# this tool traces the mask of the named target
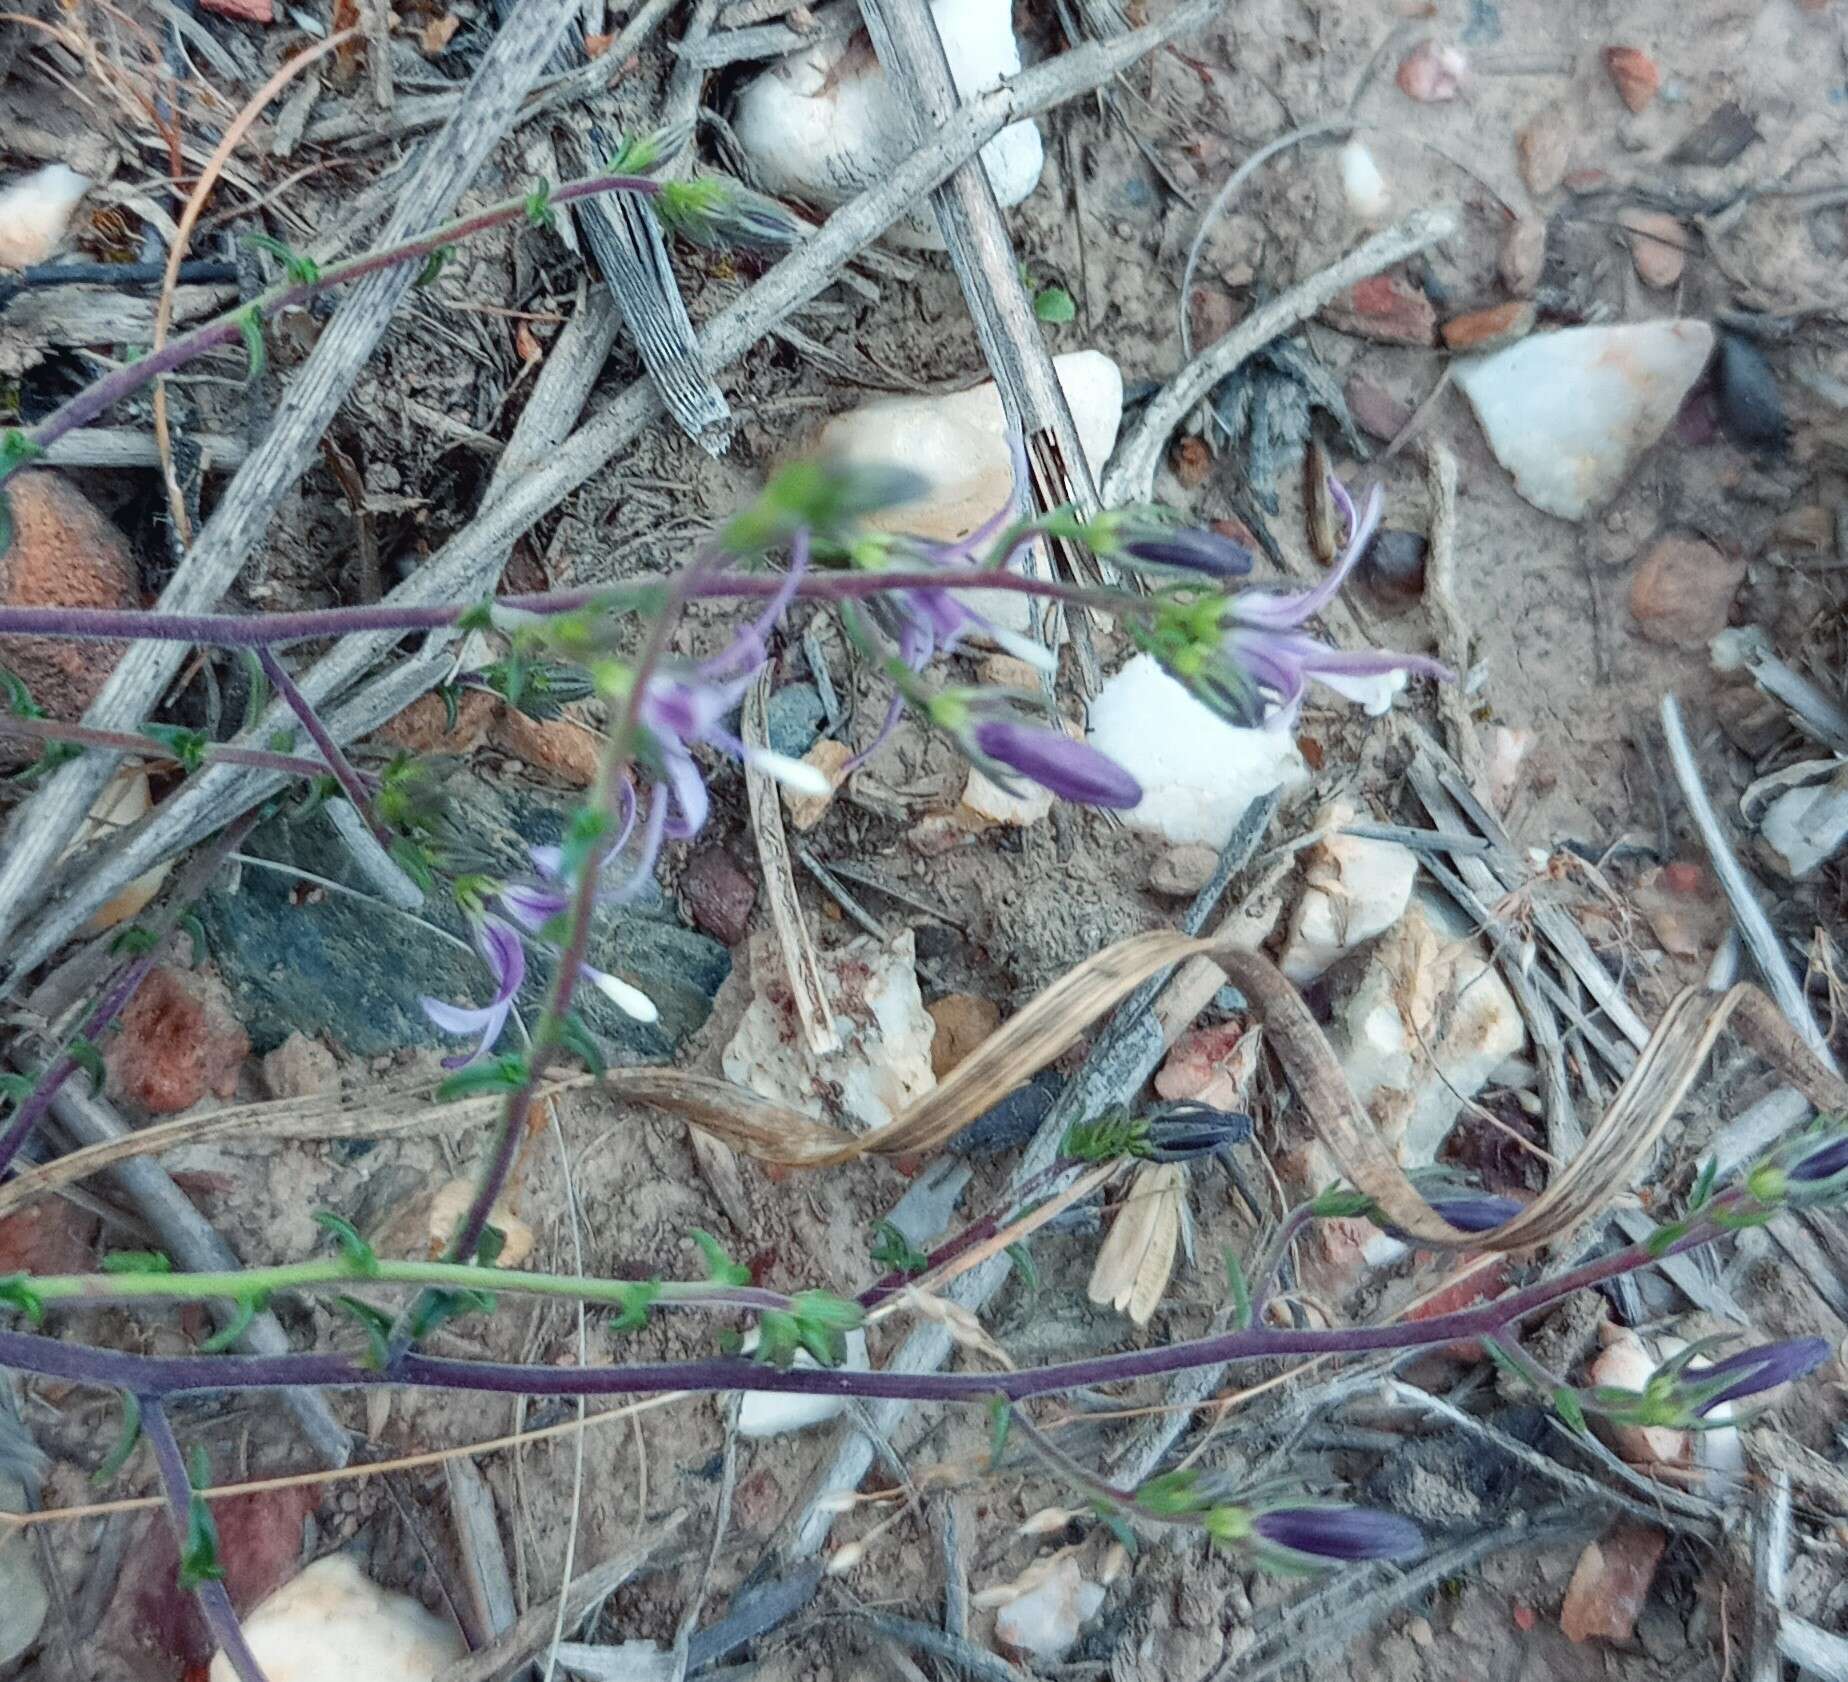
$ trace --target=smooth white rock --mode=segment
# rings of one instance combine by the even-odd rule
[[[1084,1579],[1076,1559],[1068,1555],[1055,1562],[1039,1583],[1003,1606],[996,1616],[996,1637],[1005,1645],[1047,1663],[1061,1660],[1077,1640],[1084,1624],[1097,1614],[1105,1596],[1104,1587]]]
[[[63,164],[50,164],[0,187],[0,270],[13,270],[44,263],[56,250],[64,236],[72,214],[91,181]]]
[[[19,1530],[0,1530],[0,1667],[8,1664],[37,1640],[49,1606],[48,1593],[40,1573],[37,1554],[30,1534]],[[19,1513],[27,1509],[24,1487],[16,1476],[0,1472],[0,1512]]]
[[[1350,211],[1359,222],[1369,225],[1382,222],[1390,215],[1391,197],[1384,178],[1370,151],[1358,138],[1349,140],[1340,150],[1338,160],[1344,194]]]
[[[1226,723],[1166,673],[1150,654],[1139,653],[1105,684],[1091,705],[1088,741],[1137,778],[1145,791],[1141,803],[1123,815],[1130,825],[1174,842],[1223,847],[1252,801],[1276,789],[1295,786],[1308,780],[1308,770],[1289,732],[1268,727],[1242,728]]]
[[[1344,1071],[1359,1101],[1375,1116],[1407,1167],[1429,1166],[1458,1118],[1464,1100],[1479,1092],[1499,1065],[1524,1048],[1527,1036],[1514,999],[1470,929],[1430,895],[1416,894],[1398,922],[1378,941],[1369,966],[1338,1016],[1336,1037]]]
[[[1599,1330],[1604,1346],[1591,1364],[1587,1375],[1592,1384],[1634,1391],[1643,1391],[1661,1361],[1686,1348],[1680,1339],[1661,1338],[1653,1351],[1630,1329],[1608,1323]],[[1669,1426],[1611,1426],[1608,1433],[1619,1456],[1633,1465],[1656,1468],[1686,1466],[1691,1456],[1691,1433]]]
[[[782,961],[774,941],[762,934],[751,941],[751,973],[757,989],[720,1061],[726,1077],[761,1095],[825,1119],[864,1129],[883,1125],[936,1085],[930,1058],[936,1026],[924,1008],[916,976],[914,935],[908,930],[886,947],[865,936],[817,955],[820,972],[840,1047],[826,1056],[812,1056],[794,1024]]]
[[[750,82],[739,95],[732,117],[734,131],[765,190],[828,207],[840,205],[875,183],[912,150],[909,125],[862,30],[849,37],[836,37],[783,59]],[[957,89],[965,100],[991,90],[1021,69],[1020,48],[1013,33],[1011,0],[934,0],[932,10]],[[1038,126],[1028,119],[1007,126],[981,149],[980,158],[1003,208],[1023,201],[1039,182],[1045,157]],[[927,208],[896,221],[886,236],[896,245],[914,249],[943,250],[934,214]]]
[[[1342,955],[1394,926],[1409,905],[1418,866],[1416,855],[1400,844],[1341,834],[1338,830],[1357,821],[1354,806],[1337,801],[1318,814],[1312,828],[1335,830],[1312,850],[1305,869],[1306,885],[1293,910],[1279,964],[1286,977],[1299,984],[1316,980]]]
[[[900,466],[924,478],[930,489],[919,500],[876,514],[867,522],[878,529],[908,533],[937,542],[954,542],[980,526],[1005,506],[1012,491],[1013,469],[1002,402],[992,381],[943,396],[902,396],[877,400],[829,421],[818,436],[819,451],[846,466]],[[1088,350],[1057,355],[1053,361],[1092,474],[1100,477],[1116,443],[1123,407],[1123,380],[1117,365],[1100,351]],[[1034,598],[1006,591],[971,590],[963,598],[970,608],[1014,635],[1031,635],[1037,608]]]
[[[1454,362],[1456,381],[1470,400],[1492,450],[1530,504],[1564,519],[1578,520],[1621,486],[1637,459],[1661,437],[1711,355],[1713,328],[1698,320],[1660,320],[1611,326],[1579,327],[1532,335],[1502,350]]]
[[[242,1621],[246,1637],[269,1682],[427,1682],[436,1682],[467,1650],[452,1622],[438,1617],[413,1598],[383,1589],[363,1575],[349,1555],[335,1554],[314,1562],[262,1602]],[[234,1670],[222,1651],[211,1661],[210,1682],[237,1682]]]
[[[738,1425],[739,1433],[750,1438],[764,1438],[801,1430],[839,1417],[846,1405],[846,1397],[797,1393],[747,1392],[742,1396]],[[864,1331],[854,1330],[846,1334],[847,1351],[844,1367],[858,1371],[868,1370],[868,1348]],[[817,1363],[804,1351],[795,1356],[794,1366],[814,1371]]]

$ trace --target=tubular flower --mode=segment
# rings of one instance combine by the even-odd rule
[[[1342,1563],[1414,1557],[1424,1549],[1424,1537],[1415,1523],[1393,1513],[1336,1504],[1302,1504],[1251,1508],[1221,1505],[1206,1513],[1207,1532],[1221,1545],[1248,1548],[1260,1563],[1273,1570],[1291,1573],[1315,1572]]]
[[[487,1054],[501,1035],[525,976],[525,953],[518,931],[500,918],[485,914],[472,920],[475,943],[495,984],[495,993],[488,1005],[478,1008],[460,1007],[425,995],[419,1000],[426,1015],[443,1032],[454,1035],[475,1035],[478,1042],[472,1051],[442,1060],[446,1068],[457,1068]]]

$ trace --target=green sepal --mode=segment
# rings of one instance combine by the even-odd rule
[[[989,1421],[989,1470],[995,1470],[1001,1463],[1011,1429],[1014,1405],[1004,1396],[996,1396],[988,1403]]]
[[[1375,1207],[1373,1199],[1363,1192],[1335,1183],[1317,1194],[1310,1206],[1310,1213],[1317,1218],[1350,1218],[1371,1216]]]
[[[101,1257],[99,1267],[105,1275],[168,1275],[174,1272],[172,1259],[163,1252],[148,1250],[113,1251]]]
[[[314,285],[321,279],[321,271],[318,263],[309,256],[296,252],[284,242],[259,232],[247,232],[242,236],[245,243],[272,256],[279,261],[289,279],[297,284]]]
[[[372,1247],[346,1218],[332,1211],[320,1210],[313,1215],[314,1222],[333,1237],[352,1275],[361,1278],[377,1278],[381,1266]]]
[[[1038,1296],[1041,1286],[1041,1275],[1026,1243],[1023,1239],[1007,1246],[1004,1253],[1020,1277],[1021,1283],[1030,1298]]]
[[[1581,1400],[1577,1392],[1569,1387],[1561,1386],[1554,1391],[1552,1398],[1553,1407],[1567,1427],[1581,1437],[1589,1435],[1589,1428]]]
[[[92,1486],[100,1488],[107,1486],[123,1469],[140,1440],[142,1411],[139,1397],[129,1390],[119,1392],[122,1411],[122,1425],[117,1440],[103,1460],[91,1475]]]
[[[43,1298],[31,1286],[28,1275],[17,1273],[0,1277],[0,1304],[25,1312],[35,1327],[44,1325],[45,1314]]]
[[[532,226],[539,228],[551,228],[555,225],[556,214],[551,202],[552,187],[548,180],[542,177],[537,184],[526,196],[524,202],[525,213]]]
[[[1702,1167],[1691,1193],[1688,1207],[1691,1215],[1703,1209],[1713,1194],[1718,1174],[1718,1157],[1709,1157]]]
[[[1223,1253],[1228,1286],[1232,1299],[1232,1322],[1234,1329],[1243,1331],[1251,1326],[1253,1317],[1251,1296],[1245,1274],[1236,1252],[1228,1245]]]
[[[359,1364],[369,1371],[384,1372],[389,1364],[393,1322],[391,1317],[373,1305],[347,1295],[340,1295],[335,1300],[336,1306],[358,1325],[366,1337],[367,1349]]]
[[[928,1256],[913,1246],[903,1232],[889,1219],[881,1219],[875,1225],[875,1242],[870,1251],[870,1259],[874,1265],[886,1271],[911,1276],[927,1271],[929,1264]]]
[[[525,1056],[518,1054],[504,1054],[455,1071],[444,1079],[437,1088],[437,1099],[445,1101],[492,1092],[513,1092],[524,1086],[531,1076]]]
[[[219,1559],[219,1537],[209,1507],[202,1495],[195,1491],[189,1499],[185,1539],[180,1554],[177,1582],[182,1591],[191,1592],[205,1582],[222,1580],[226,1573]]]
[[[256,1314],[267,1302],[267,1293],[258,1292],[235,1300],[235,1312],[233,1318],[217,1331],[198,1345],[200,1354],[221,1354],[233,1348],[253,1321]]]
[[[188,936],[192,953],[192,962],[195,967],[204,963],[209,954],[209,942],[203,922],[195,912],[188,910],[179,916],[176,926]]]
[[[259,312],[253,303],[239,311],[233,319],[240,333],[247,358],[246,384],[261,379],[267,365],[267,352]]]
[[[29,718],[41,718],[45,716],[44,711],[34,699],[27,685],[15,673],[5,666],[0,666],[0,691],[5,694],[8,710],[15,716]],[[1,553],[5,545],[0,545]]]
[[[472,1313],[491,1314],[496,1306],[496,1298],[493,1292],[472,1288],[437,1288],[427,1292],[416,1307],[408,1323],[411,1343],[417,1343],[443,1324]]]
[[[1060,286],[1050,286],[1036,293],[1033,299],[1034,314],[1040,322],[1050,324],[1064,324],[1072,321],[1076,314],[1075,303],[1070,293]]]
[[[246,696],[241,728],[242,732],[253,732],[259,727],[270,697],[269,678],[257,653],[249,648],[240,651],[240,662],[243,668],[246,687]]]
[[[715,1236],[705,1229],[694,1228],[690,1235],[705,1260],[710,1282],[723,1287],[748,1286],[751,1282],[750,1269],[732,1260]]]
[[[657,1280],[621,1285],[616,1290],[622,1309],[610,1323],[612,1331],[622,1333],[639,1331],[647,1325],[653,1303],[659,1298],[662,1284]]]
[[[176,726],[156,723],[142,725],[141,734],[161,744],[184,771],[191,773],[203,768],[210,739],[202,731]]]
[[[8,1072],[0,1074],[0,1099],[16,1104],[25,1102],[37,1089],[38,1081],[31,1076]]]
[[[66,1055],[76,1066],[90,1077],[93,1092],[100,1094],[105,1084],[106,1072],[102,1054],[92,1041],[82,1035],[74,1035],[66,1048]]]
[[[153,950],[158,943],[158,937],[153,931],[139,924],[130,923],[121,928],[110,942],[110,953],[115,956],[140,957]]]
[[[413,286],[420,289],[430,286],[440,275],[455,251],[454,245],[442,244],[434,248],[427,256],[421,269],[413,282]]]

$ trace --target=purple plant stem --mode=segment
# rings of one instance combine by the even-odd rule
[[[26,435],[39,454],[74,430],[90,422],[150,382],[219,347],[242,343],[241,316],[253,306],[266,321],[334,286],[404,263],[424,260],[441,247],[522,218],[527,214],[525,200],[508,202],[456,220],[416,240],[328,267],[318,278],[274,290],[231,313],[168,342],[158,350],[128,364],[74,395]],[[660,184],[646,177],[598,175],[563,185],[550,195],[553,205],[616,191],[626,191],[652,197],[660,192]]]
[[[170,614],[153,611],[42,607],[0,607],[0,636],[37,636],[73,640],[139,640],[174,641],[221,648],[279,648],[296,642],[365,633],[440,631],[452,627],[479,604],[399,607],[378,605],[257,615]],[[973,572],[948,578],[941,569],[810,574],[796,585],[796,600],[836,602],[863,599],[903,589],[984,589],[1048,598],[1115,611],[1144,599],[1113,591],[1081,589],[1052,580],[1010,573]],[[539,615],[571,613],[613,597],[607,586],[496,599],[496,607]],[[704,580],[688,599],[757,601],[774,595],[782,582],[774,577],[729,572]]]
[[[141,1397],[141,1428],[150,1443],[168,1500],[169,1515],[178,1548],[183,1555],[187,1542],[193,1492],[182,1451],[159,1399]],[[192,1589],[210,1629],[242,1682],[267,1682],[266,1675],[246,1639],[223,1582],[207,1578]]]
[[[93,1041],[116,1020],[157,962],[159,945],[226,859],[255,826],[261,811],[252,811],[228,827],[190,866],[177,882],[168,907],[149,932],[153,939],[150,951],[130,961],[106,987],[96,1007],[79,1032],[81,1037]],[[0,1180],[4,1178],[25,1142],[54,1101],[59,1090],[82,1066],[68,1053],[40,1077],[34,1091],[26,1097],[0,1137]]]
[[[258,658],[265,675],[302,724],[347,798],[380,845],[389,853],[395,839],[390,830],[376,819],[364,783],[308,699],[294,682],[272,647],[264,646],[258,650]]]
[[[111,752],[138,755],[157,761],[177,762],[173,750],[157,738],[126,732],[102,730],[59,720],[0,716],[0,736],[69,744]],[[331,766],[312,759],[263,750],[241,748],[225,744],[208,744],[205,749],[205,762],[234,764],[308,779],[330,774]]]
[[[1327,1330],[1255,1327],[1166,1345],[1005,1372],[921,1373],[767,1367],[736,1357],[578,1368],[455,1360],[407,1350],[381,1372],[338,1354],[158,1357],[95,1348],[25,1332],[0,1331],[0,1365],[75,1382],[157,1397],[204,1391],[244,1391],[306,1385],[345,1388],[407,1387],[540,1396],[638,1395],[672,1391],[706,1393],[742,1390],[946,1403],[985,1403],[998,1396],[1013,1401],[1229,1363],[1411,1350],[1488,1337],[1573,1293],[1635,1272],[1659,1260],[1640,1243],[1483,1306],[1415,1322]],[[1662,1254],[1670,1257],[1711,1242],[1722,1228],[1705,1219]],[[1741,1200],[1715,1200],[1716,1212]]]

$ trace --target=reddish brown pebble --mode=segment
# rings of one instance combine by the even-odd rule
[[[993,1001],[970,994],[950,994],[926,1007],[935,1025],[931,1056],[934,1076],[940,1081],[987,1039],[1000,1024],[999,1010]]]
[[[1512,1619],[1517,1628],[1524,1633],[1533,1630],[1537,1621],[1537,1616],[1533,1608],[1526,1603],[1517,1601],[1513,1603],[1511,1610]]]
[[[203,9],[218,15],[252,23],[267,25],[275,20],[271,0],[199,0]]]
[[[1212,457],[1204,439],[1191,435],[1180,440],[1171,453],[1171,465],[1176,477],[1185,488],[1194,489],[1203,484],[1211,473]]]
[[[704,847],[690,858],[681,886],[691,920],[697,928],[730,946],[740,943],[746,936],[757,893],[756,885],[723,847]]]
[[[415,755],[435,753],[465,754],[482,745],[499,703],[495,696],[479,690],[464,690],[458,698],[455,723],[452,727],[443,697],[432,693],[420,697],[377,731],[377,739]]]
[[[1361,429],[1377,439],[1388,441],[1397,436],[1409,422],[1414,411],[1412,405],[1398,398],[1381,386],[1358,376],[1348,379],[1344,393],[1351,417]]]
[[[11,545],[0,553],[0,599],[9,607],[71,607],[121,609],[139,606],[137,570],[121,532],[60,475],[46,470],[18,474],[5,485],[14,527]],[[75,721],[82,717],[124,650],[119,643],[56,641],[40,638],[0,637],[0,663],[23,680],[38,704],[54,718]],[[0,745],[0,766],[18,766],[37,756],[35,745],[8,740]]]
[[[1639,48],[1631,46],[1614,46],[1605,49],[1604,61],[1612,81],[1624,103],[1631,112],[1640,113],[1650,105],[1659,90],[1661,76],[1659,68],[1649,54]]]
[[[1662,874],[1662,885],[1671,892],[1689,895],[1704,894],[1709,888],[1712,879],[1702,865],[1690,861],[1675,861],[1664,867]]]
[[[59,1198],[47,1197],[0,1219],[0,1276],[11,1274],[56,1274],[90,1272],[96,1265],[95,1242],[101,1227],[98,1217]]]
[[[1689,235],[1685,227],[1673,217],[1663,213],[1631,208],[1620,213],[1619,222],[1627,233],[1634,267],[1638,276],[1646,285],[1656,288],[1670,287],[1681,277]]]
[[[1436,340],[1436,320],[1434,307],[1422,291],[1401,278],[1389,274],[1371,277],[1361,282],[1329,306],[1325,313],[1331,325],[1356,335],[1381,342],[1430,347]]]
[[[1504,234],[1498,260],[1498,269],[1502,282],[1510,292],[1518,297],[1530,296],[1538,287],[1544,271],[1547,233],[1545,222],[1536,217],[1520,217],[1510,223]]]
[[[1445,102],[1459,97],[1467,78],[1467,59],[1459,49],[1428,39],[1412,50],[1400,64],[1396,79],[1401,91],[1410,98],[1422,103]]]
[[[1521,176],[1530,193],[1538,197],[1552,193],[1560,187],[1568,168],[1573,127],[1563,108],[1549,105],[1522,128],[1516,136],[1517,157]]]
[[[1234,324],[1237,312],[1233,299],[1226,293],[1215,288],[1203,287],[1195,291],[1190,303],[1190,319],[1193,347],[1196,353],[1215,343],[1229,332]]]
[[[1731,603],[1746,573],[1745,561],[1726,556],[1716,546],[1699,538],[1672,535],[1659,540],[1642,558],[1631,580],[1630,606],[1639,634],[1650,642],[1687,649],[1701,649],[1726,626]]]
[[[1623,1524],[1585,1548],[1572,1575],[1561,1611],[1561,1630],[1575,1644],[1596,1637],[1615,1642],[1627,1641],[1631,1636],[1668,1540],[1663,1532],[1640,1525]]]
[[[210,1093],[227,1098],[236,1094],[239,1069],[250,1050],[247,1036],[203,977],[184,974],[163,965],[153,968],[120,1017],[120,1030],[111,1040],[105,1057],[110,1091],[148,1114],[175,1114],[187,1110]]]
[[[545,720],[535,719],[515,708],[502,705],[488,728],[492,744],[534,769],[567,786],[585,788],[593,785],[599,772],[603,740],[600,735],[566,716]]]
[[[1213,532],[1238,544],[1255,554],[1259,548],[1258,540],[1245,523],[1237,518],[1226,518],[1212,521],[1211,528]]]
[[[1523,337],[1533,329],[1536,316],[1535,305],[1530,301],[1517,299],[1455,317],[1444,323],[1442,333],[1446,347],[1458,352],[1484,352],[1500,348]]]

